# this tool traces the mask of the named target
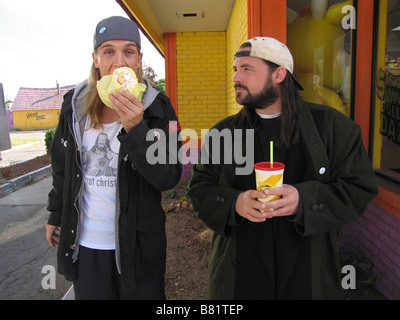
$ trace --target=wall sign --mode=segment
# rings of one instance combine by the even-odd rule
[[[381,120],[380,133],[384,136],[395,143],[400,145],[400,75],[394,75],[390,72],[386,72],[380,69],[378,74],[377,89],[377,97],[384,102],[381,105]]]

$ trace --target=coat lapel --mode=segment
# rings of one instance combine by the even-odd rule
[[[329,161],[324,144],[322,140],[315,124],[313,116],[311,113],[310,109],[303,104],[301,109],[301,114],[300,129],[306,149],[305,151],[310,155],[310,159],[309,159],[312,163],[314,171],[314,179],[326,183],[330,181],[329,165]]]
[[[300,250],[304,255],[304,248],[302,252],[301,248],[308,245],[309,239],[302,237],[296,232],[292,222],[285,217],[283,218],[278,218],[276,222],[276,261],[279,268],[277,271],[277,298],[279,299],[283,297],[289,278],[293,272],[293,269],[297,262],[297,268],[304,266],[300,259],[310,259],[310,257],[299,257]],[[329,182],[329,163],[325,148],[319,133],[315,124],[313,116],[308,108],[303,105],[301,109],[301,120],[300,124],[301,138],[301,147],[306,158],[307,162],[304,176],[301,181],[318,180],[322,182]],[[301,270],[305,277],[309,270]],[[305,251],[310,255],[310,250]],[[321,171],[322,167],[326,170]]]

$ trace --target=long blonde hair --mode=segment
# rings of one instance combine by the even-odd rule
[[[97,83],[101,78],[100,72],[98,68],[96,68],[93,61],[91,68],[88,80],[87,88],[85,93],[83,97],[85,107],[84,105],[83,112],[88,113],[90,123],[89,128],[101,128],[103,127],[101,119],[101,111],[103,104],[98,94],[97,87]],[[137,74],[138,80],[140,83],[143,82],[143,71],[142,64],[141,62]],[[140,56],[140,48],[135,44],[137,49]],[[97,51],[95,50],[94,54],[97,54]]]

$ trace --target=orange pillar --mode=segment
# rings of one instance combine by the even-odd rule
[[[166,83],[165,81],[166,89],[166,94],[169,98],[177,115],[178,114],[178,110],[177,87],[177,71],[176,48],[176,33],[166,33],[164,38],[165,58],[165,65]]]
[[[273,37],[286,44],[286,34],[287,30],[286,25],[286,12],[287,0],[248,0],[248,37],[251,38],[255,36],[264,36]]]
[[[364,0],[358,1],[357,12],[357,38],[356,49],[355,90],[355,100],[354,121],[359,124],[362,130],[363,141],[366,150],[369,150],[370,117],[371,111],[371,97],[373,46],[374,0]]]

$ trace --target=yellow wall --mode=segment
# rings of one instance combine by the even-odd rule
[[[201,129],[208,129],[220,120],[226,116],[226,36],[225,32],[187,32],[176,34],[177,70],[177,83],[179,118],[180,124],[182,128],[188,128],[196,130],[198,137],[200,138]]]
[[[31,110],[17,111],[13,111],[13,117],[14,129],[23,130],[29,130],[48,129],[55,128],[58,122],[60,110],[58,108],[53,110]]]
[[[234,74],[233,70],[234,60],[234,55],[241,44],[248,39],[248,30],[247,7],[247,0],[236,0],[235,3],[229,24],[227,30],[227,64],[226,68],[227,94],[227,115],[231,115],[237,113],[242,107],[236,103],[235,97],[235,93],[233,85],[233,80]]]
[[[200,138],[201,129],[208,129],[216,123],[227,116],[238,112],[241,106],[236,103],[234,89],[232,80],[234,75],[233,69],[234,55],[241,43],[247,40],[248,27],[247,16],[247,0],[236,0],[226,32],[185,32],[176,34],[177,87],[179,120],[182,128],[188,128],[196,130],[198,137]]]

